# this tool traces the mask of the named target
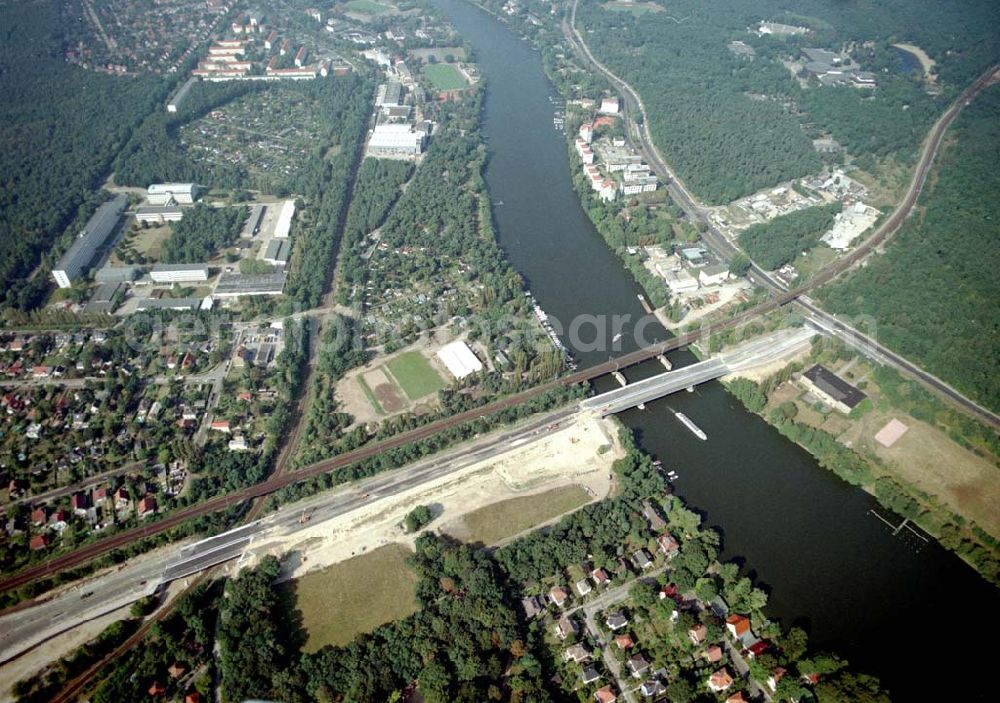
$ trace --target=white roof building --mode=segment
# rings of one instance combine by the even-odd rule
[[[103,245],[118,223],[121,214],[128,203],[128,195],[120,194],[100,206],[88,221],[71,246],[61,258],[52,272],[55,280],[60,288],[68,288],[91,263],[98,249]]]
[[[369,143],[369,149],[374,152],[393,153],[420,154],[423,150],[425,134],[414,130],[411,124],[401,123],[403,124],[381,124],[376,126],[373,131]]]
[[[458,340],[448,344],[438,351],[436,356],[446,366],[448,370],[455,378],[460,380],[483,369],[483,364],[464,341]]]
[[[150,273],[151,279],[156,283],[196,282],[208,280],[208,265],[203,264],[161,264],[153,267]]]
[[[599,112],[603,114],[616,115],[620,113],[620,103],[619,98],[615,97],[601,99],[602,100]]]
[[[285,239],[289,236],[290,229],[295,210],[295,202],[292,200],[286,200],[283,204],[276,223],[273,237]]]
[[[188,204],[193,203],[197,195],[198,187],[195,183],[161,183],[159,184],[151,184],[147,189],[147,201],[152,205],[164,205],[172,201],[176,203],[184,203]]]

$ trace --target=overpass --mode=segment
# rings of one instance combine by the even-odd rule
[[[724,354],[679,369],[656,375],[585,400],[580,403],[581,410],[595,412],[603,416],[624,411],[684,389],[731,373],[778,360],[790,353],[806,347],[815,333],[812,329],[799,329],[775,333],[749,342]]]

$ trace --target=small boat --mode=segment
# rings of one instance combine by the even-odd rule
[[[618,341],[622,338],[622,333],[618,333],[613,337],[612,342],[613,343],[617,342]]]
[[[675,417],[697,437],[703,441],[707,440],[707,435],[689,418],[683,413],[674,410]]]

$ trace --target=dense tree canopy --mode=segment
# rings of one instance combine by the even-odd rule
[[[0,157],[0,280],[5,281],[2,303],[26,309],[39,305],[51,285],[47,275],[26,278],[44,258],[50,262],[63,250],[103,198],[96,192],[107,173],[111,159],[127,140],[132,129],[166,93],[168,85],[159,79],[114,77],[77,68],[64,61],[58,2],[49,1],[32,3],[6,3],[0,6]],[[62,244],[51,256],[47,254],[65,231]]]
[[[883,255],[872,258],[866,267],[820,293],[825,308],[847,315],[873,315],[878,322],[878,339],[995,410],[1000,408],[1000,318],[996,309],[1000,294],[1000,252],[996,240],[1000,209],[996,196],[1000,189],[1000,123],[996,120],[1000,107],[1000,89],[994,87],[979,96],[960,116],[954,126],[956,140],[944,150],[920,202],[919,216],[907,219]]]
[[[828,205],[812,207],[775,218],[769,222],[752,225],[742,232],[739,237],[739,243],[750,257],[759,265],[765,269],[772,270],[792,261],[802,252],[810,249],[818,243],[821,236],[833,225],[834,217],[841,209],[840,202]]]

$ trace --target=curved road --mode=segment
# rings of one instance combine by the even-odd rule
[[[978,416],[994,427],[1000,427],[1000,416],[970,399],[940,379],[856,330],[802,297],[858,264],[891,237],[910,214],[918,198],[947,129],[964,107],[990,83],[998,68],[996,64],[981,75],[945,112],[932,127],[926,139],[917,165],[905,196],[891,215],[872,236],[848,254],[819,272],[804,285],[788,290],[753,262],[751,268],[754,278],[776,295],[781,304],[793,302],[803,308],[810,316],[823,322],[839,336],[847,336],[852,343],[864,345],[884,361],[908,373],[971,413]],[[646,159],[664,182],[673,198],[687,214],[706,224],[702,239],[719,255],[728,259],[741,252],[707,220],[705,206],[697,200],[677,177],[660,153],[650,134],[645,106],[636,90],[595,58],[576,26],[576,11],[579,0],[574,0],[568,22],[563,25],[564,35],[592,65],[624,94],[626,125],[633,142],[639,145]],[[628,118],[629,108],[638,108],[642,118],[641,125]]]

